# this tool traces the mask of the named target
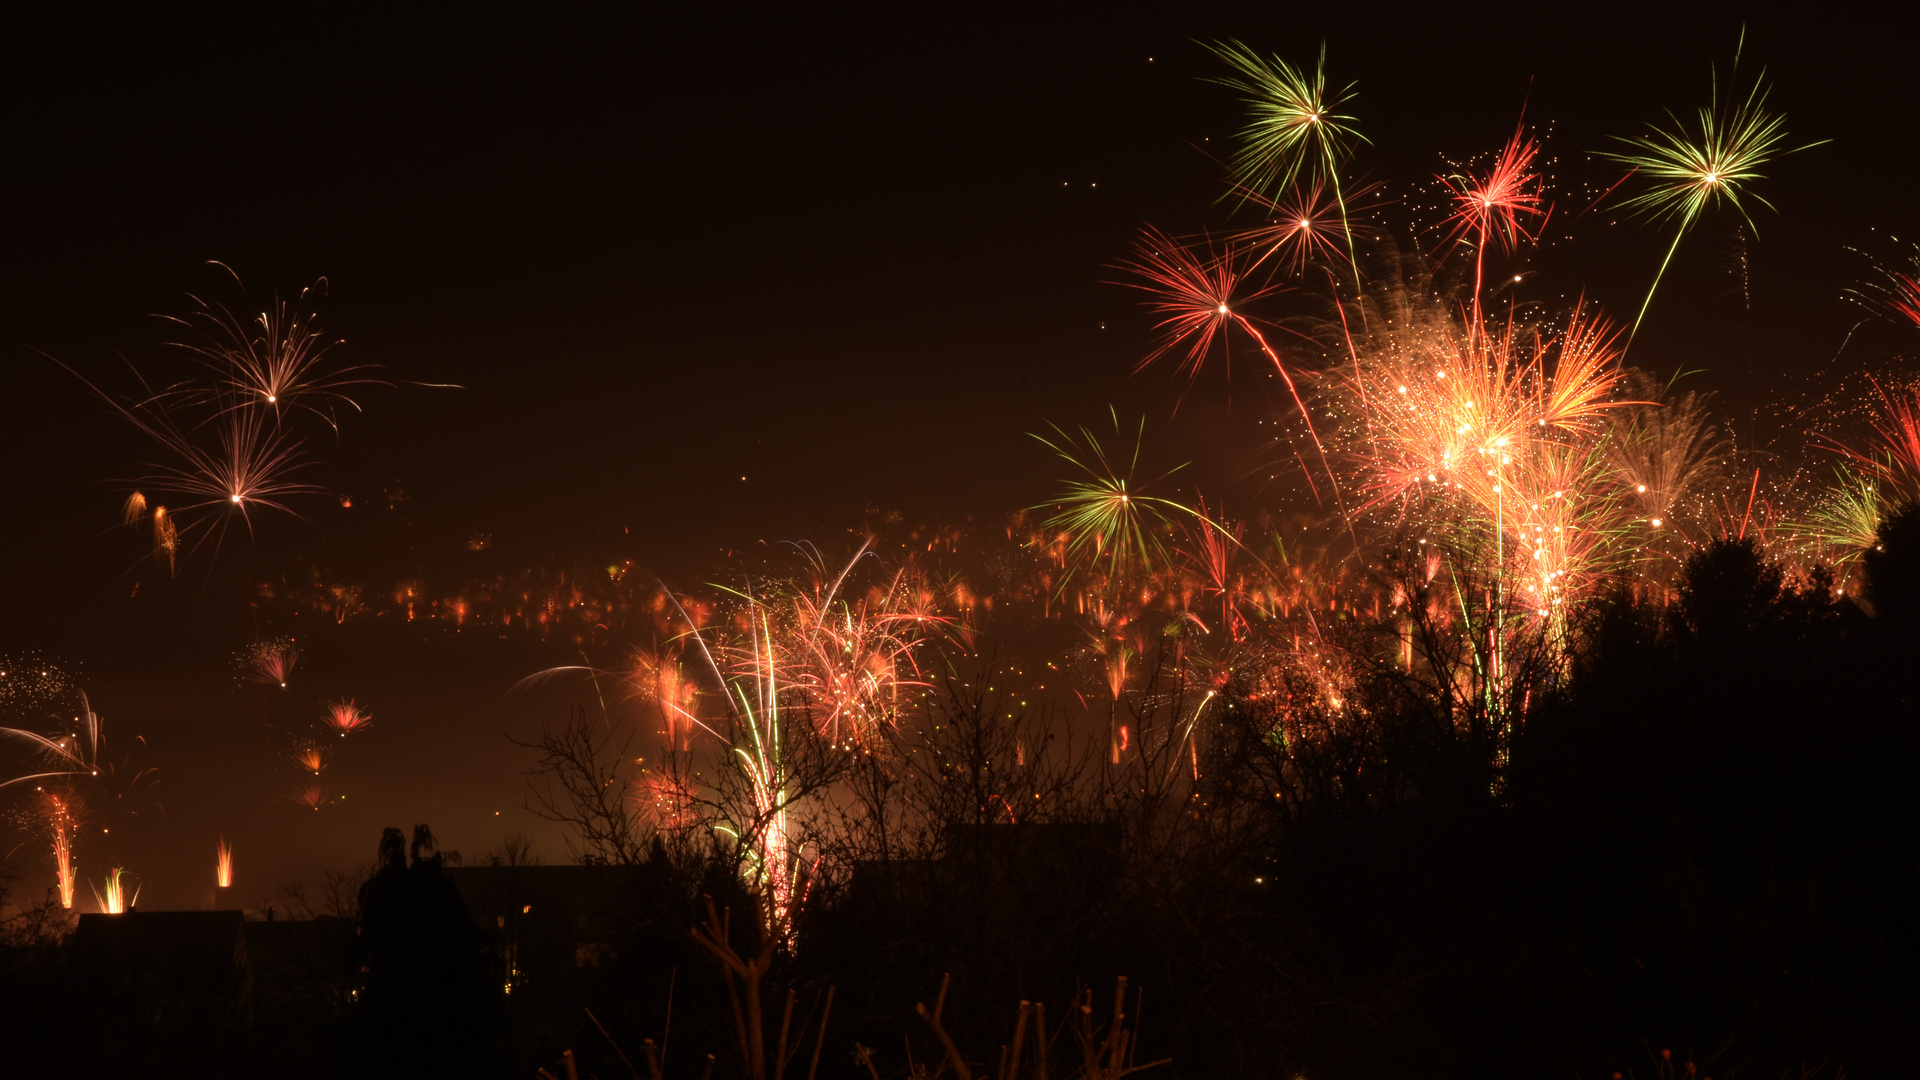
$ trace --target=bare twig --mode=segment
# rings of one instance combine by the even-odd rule
[[[630,1075],[637,1080],[639,1073],[604,1026],[592,1012],[590,1008],[583,1008],[584,1012],[593,1023],[629,1070]],[[654,1080],[659,1080],[657,1067],[652,1070],[654,1075]],[[647,1040],[647,1046],[651,1048],[651,1040]]]
[[[814,1080],[823,1046],[828,1023],[830,1019],[835,990],[835,986],[829,985],[818,1032],[807,1075],[807,1080]]]

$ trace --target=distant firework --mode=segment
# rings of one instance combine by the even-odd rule
[[[373,720],[369,712],[359,707],[351,700],[333,702],[327,706],[323,718],[324,725],[344,737],[354,732],[362,730],[369,726]],[[319,771],[316,766],[313,771]]]
[[[296,644],[289,638],[278,638],[256,642],[240,654],[243,677],[252,682],[286,689],[300,652]]]

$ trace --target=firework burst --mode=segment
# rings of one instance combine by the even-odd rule
[[[1313,261],[1334,262],[1346,257],[1339,239],[1348,234],[1363,235],[1362,225],[1341,216],[1342,207],[1322,181],[1290,188],[1283,196],[1273,197],[1252,189],[1238,188],[1239,197],[1268,216],[1265,223],[1234,234],[1233,245],[1254,254],[1245,271],[1250,274],[1266,263],[1287,266],[1294,277],[1302,276]],[[1372,207],[1351,204],[1345,207],[1349,215],[1357,216]],[[1349,200],[1364,198],[1374,187],[1356,189]]]
[[[1699,110],[1696,124],[1690,127],[1670,112],[1671,125],[1648,124],[1648,132],[1639,139],[1616,138],[1629,149],[1599,154],[1625,165],[1647,183],[1645,189],[1622,204],[1656,222],[1672,222],[1675,235],[1628,335],[1636,333],[1682,239],[1703,213],[1725,200],[1754,228],[1748,202],[1772,208],[1752,187],[1765,177],[1762,170],[1778,156],[1820,144],[1813,143],[1789,150],[1782,147],[1786,140],[1785,117],[1766,107],[1768,92],[1763,71],[1744,98],[1730,99],[1723,107],[1716,79],[1708,106]]]
[[[1068,481],[1058,497],[1049,505],[1058,508],[1042,525],[1067,537],[1063,557],[1066,569],[1055,590],[1062,591],[1076,578],[1095,573],[1108,582],[1122,587],[1139,574],[1151,574],[1172,561],[1164,537],[1174,519],[1192,516],[1192,512],[1177,502],[1142,492],[1173,472],[1143,482],[1137,479],[1145,418],[1133,435],[1133,447],[1122,468],[1092,432],[1082,426],[1076,437],[1055,425],[1056,439],[1033,436],[1086,477]],[[1122,434],[1116,412],[1111,411],[1116,437]]]
[[[356,705],[352,699],[330,703],[327,707],[322,719],[323,724],[343,737],[366,728],[372,723],[371,714]]]
[[[1278,193],[1302,178],[1330,184],[1339,213],[1356,286],[1361,284],[1346,201],[1341,189],[1340,168],[1359,143],[1367,141],[1353,125],[1356,118],[1341,111],[1355,97],[1352,84],[1329,94],[1325,71],[1326,53],[1324,45],[1311,77],[1279,56],[1263,57],[1237,40],[1208,46],[1233,72],[1213,81],[1243,94],[1249,117],[1232,165],[1241,187],[1249,191]]]
[[[303,771],[309,772],[318,777],[328,763],[328,751],[318,744],[309,744],[299,748],[295,756],[295,761]]]
[[[259,641],[242,651],[239,658],[244,678],[252,682],[286,689],[292,671],[301,653],[292,639],[281,638]]]
[[[1475,271],[1470,330],[1477,334],[1483,332],[1481,306],[1485,254],[1491,245],[1512,251],[1522,238],[1532,239],[1526,225],[1531,222],[1543,223],[1546,214],[1540,176],[1532,167],[1539,148],[1521,127],[1516,130],[1485,175],[1455,175],[1440,178],[1454,197],[1455,211],[1443,224],[1453,226],[1448,241],[1457,244],[1472,236],[1475,240]]]
[[[1279,290],[1277,286],[1247,287],[1233,252],[1195,251],[1152,227],[1146,227],[1136,245],[1136,258],[1118,265],[1138,278],[1124,283],[1153,295],[1147,309],[1161,317],[1155,327],[1160,339],[1135,369],[1139,371],[1181,346],[1187,347],[1181,367],[1192,381],[1219,344],[1230,370],[1229,329],[1237,327],[1253,341],[1285,384],[1330,480],[1333,474],[1326,452],[1291,372],[1256,324],[1241,311],[1241,306]]]
[[[164,317],[170,322],[193,333],[197,340],[174,343],[211,371],[226,409],[258,404],[276,413],[287,408],[305,409],[337,427],[331,406],[346,405],[358,411],[360,406],[343,392],[350,387],[385,384],[364,374],[372,369],[362,366],[327,371],[322,364],[330,350],[341,342],[321,332],[308,300],[325,291],[326,279],[300,291],[295,302],[277,301],[252,317],[242,317],[223,304],[189,296],[196,308],[187,317]],[[244,286],[229,266],[212,262],[231,277],[233,284],[244,292]]]

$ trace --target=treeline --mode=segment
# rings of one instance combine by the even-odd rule
[[[1354,622],[1325,632],[1342,668],[1336,683],[1292,646],[1222,682],[1183,672],[1165,647],[1145,691],[1114,705],[1131,741],[1122,765],[1110,763],[1105,729],[1083,738],[994,697],[990,666],[950,679],[941,705],[836,787],[811,893],[765,979],[769,1044],[789,989],[801,1015],[836,988],[823,1076],[955,1071],[941,1040],[915,1008],[945,989],[942,1026],[976,1075],[999,1074],[1026,1000],[1061,1011],[1086,988],[1104,1001],[1123,975],[1139,1000],[1137,1062],[1167,1057],[1166,1076],[1680,1076],[1891,1075],[1920,1057],[1915,912],[1920,910],[1920,838],[1911,793],[1920,637],[1920,514],[1892,518],[1865,562],[1865,595],[1841,596],[1823,574],[1795,581],[1750,541],[1721,540],[1689,559],[1670,604],[1622,593],[1587,608],[1548,642],[1512,646],[1500,662],[1529,669],[1503,683],[1458,673],[1486,656],[1464,646],[1455,666],[1405,661],[1395,646],[1435,613],[1409,571],[1401,621]],[[668,981],[678,980],[673,1031],[705,1029],[721,1075],[744,1058],[719,972],[686,935],[706,917],[700,896],[732,897],[734,943],[745,954],[757,944],[737,877],[667,834],[637,859],[663,892],[594,1006],[608,1033],[580,1023],[573,1048],[603,1076],[622,1068],[612,1050],[666,1032]],[[1070,1033],[1054,1042],[1054,1073],[1090,1069]],[[1462,634],[1434,632],[1430,656]]]
[[[1225,668],[1187,664],[1176,638],[1162,638],[1139,689],[1077,723],[1021,710],[998,689],[991,657],[954,662],[918,719],[837,763],[792,810],[809,868],[787,896],[750,893],[740,847],[660,818],[658,806],[592,797],[614,752],[585,718],[549,730],[540,782],[595,866],[568,871],[614,899],[565,923],[566,963],[541,970],[503,916],[455,888],[427,836],[384,839],[377,874],[336,894],[332,961],[303,969],[314,990],[242,1011],[138,986],[94,983],[55,934],[21,920],[5,948],[8,1040],[33,1076],[134,1062],[136,1075],[537,1075],[710,1077],[1115,1076],[1146,1065],[1162,1076],[1896,1076],[1920,1057],[1920,835],[1911,797],[1920,637],[1920,513],[1887,521],[1855,599],[1819,576],[1793,581],[1751,542],[1718,541],[1688,561],[1671,604],[1614,595],[1551,631],[1559,637],[1502,649],[1505,679],[1475,677],[1486,651],[1401,650],[1431,617],[1418,567],[1399,568],[1395,614],[1330,626],[1312,651],[1293,643]],[[524,850],[491,859],[500,874],[520,872]]]

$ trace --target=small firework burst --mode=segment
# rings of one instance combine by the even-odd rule
[[[1055,425],[1056,438],[1034,437],[1086,476],[1068,481],[1058,497],[1044,506],[1055,510],[1043,523],[1046,529],[1066,535],[1065,570],[1056,588],[1063,590],[1076,578],[1094,573],[1115,584],[1129,582],[1137,573],[1151,574],[1172,560],[1163,537],[1174,518],[1192,516],[1186,507],[1164,498],[1143,491],[1172,473],[1142,481],[1138,476],[1144,419],[1133,434],[1131,453],[1124,459],[1111,457],[1096,435],[1084,427],[1072,435]],[[1116,436],[1124,436],[1116,413],[1111,413]]]
[[[308,744],[300,747],[295,754],[295,761],[302,770],[318,776],[328,764],[329,753],[325,748],[317,744]]]
[[[231,888],[233,881],[233,855],[232,848],[222,835],[218,841],[217,848],[216,871],[216,884],[218,888]]]
[[[296,643],[290,638],[276,638],[256,642],[238,654],[244,679],[256,683],[286,689],[292,672],[300,654]]]
[[[635,810],[657,828],[670,832],[686,829],[698,823],[697,798],[689,779],[672,768],[647,769],[643,768],[632,782],[631,797]]]
[[[1266,216],[1265,222],[1234,235],[1233,244],[1254,254],[1246,269],[1248,273],[1269,262],[1288,266],[1295,277],[1303,275],[1311,262],[1334,262],[1346,256],[1340,241],[1345,235],[1364,236],[1361,224],[1342,215],[1342,207],[1322,181],[1305,186],[1293,186],[1283,196],[1271,196],[1249,189],[1238,189],[1243,199]],[[1346,206],[1347,213],[1355,216],[1371,208],[1372,204]],[[1374,188],[1366,186],[1352,193],[1353,200],[1363,198]]]
[[[1477,334],[1481,328],[1481,304],[1485,255],[1490,246],[1512,251],[1523,238],[1531,239],[1527,224],[1546,218],[1540,175],[1533,171],[1539,145],[1518,127],[1485,175],[1455,175],[1440,178],[1454,197],[1455,211],[1444,223],[1454,226],[1448,240],[1456,244],[1474,237],[1475,269],[1471,330]]]
[[[327,706],[322,722],[343,737],[365,728],[372,723],[372,715],[350,699],[331,703]]]

